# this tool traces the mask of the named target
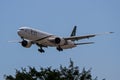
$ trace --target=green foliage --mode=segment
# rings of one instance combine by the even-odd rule
[[[74,66],[74,64],[72,60],[70,58],[70,65],[67,67],[63,67],[61,64],[59,69],[52,69],[52,67],[44,68],[40,67],[40,69],[38,70],[34,67],[28,67],[28,71],[27,72],[26,68],[21,68],[21,70],[16,70],[16,72],[15,76],[10,75],[6,75],[5,78],[7,80],[97,80],[97,76],[95,79],[92,79],[91,70],[92,69],[90,69],[86,71],[84,67],[81,73],[79,70],[79,67],[78,66]]]

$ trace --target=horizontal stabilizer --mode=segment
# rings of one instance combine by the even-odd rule
[[[75,43],[75,45],[80,45],[89,44],[93,44],[95,42],[85,42],[83,43]]]

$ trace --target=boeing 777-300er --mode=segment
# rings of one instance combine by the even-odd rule
[[[63,49],[68,49],[76,47],[77,45],[90,44],[95,43],[93,42],[89,42],[77,43],[74,41],[88,38],[94,37],[100,34],[93,34],[81,36],[76,36],[76,28],[78,27],[74,26],[74,27],[70,36],[71,37],[60,37],[46,32],[40,31],[40,30],[28,27],[23,27],[19,28],[19,30],[17,32],[20,37],[21,37],[22,41],[18,42],[21,43],[22,46],[26,48],[30,48],[32,44],[36,44],[39,48],[38,51],[42,53],[46,51],[43,50],[43,47],[57,47],[55,48],[59,51],[63,51]],[[106,34],[113,33],[111,32],[106,32],[108,33],[104,33]]]

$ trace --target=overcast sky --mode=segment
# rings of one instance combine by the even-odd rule
[[[99,80],[105,78],[108,80],[118,80],[120,75],[120,21],[120,1],[118,0],[70,0],[17,0],[0,0],[0,53],[0,80],[3,80],[3,75],[6,74],[10,74],[14,75],[15,73],[15,69],[19,69],[19,71],[21,67],[34,66],[37,68],[42,67],[46,67],[51,66],[54,68],[58,68],[61,63],[64,66],[68,66],[70,58],[75,62],[75,65],[80,67],[80,71],[84,66],[87,69],[92,68],[92,73],[95,78],[97,75]],[[57,35],[64,37],[68,37],[69,36],[74,25],[77,25],[77,35],[83,35],[97,33],[102,33],[111,31],[116,33],[112,34],[99,36],[86,40],[78,41],[80,42],[84,42],[91,41],[95,42],[95,44],[87,45],[82,45],[72,49],[64,50],[63,52],[59,52],[54,48],[47,48],[45,49],[46,53],[42,54],[37,51],[38,48],[34,45],[32,47],[28,49],[24,48],[18,43],[8,43],[8,41],[13,40],[21,40],[17,34],[17,32],[18,28],[22,26],[26,26],[35,28]]]

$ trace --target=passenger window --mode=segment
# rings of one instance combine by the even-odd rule
[[[37,32],[32,30],[31,31],[31,35],[37,36]]]
[[[27,30],[24,31],[27,32]]]

